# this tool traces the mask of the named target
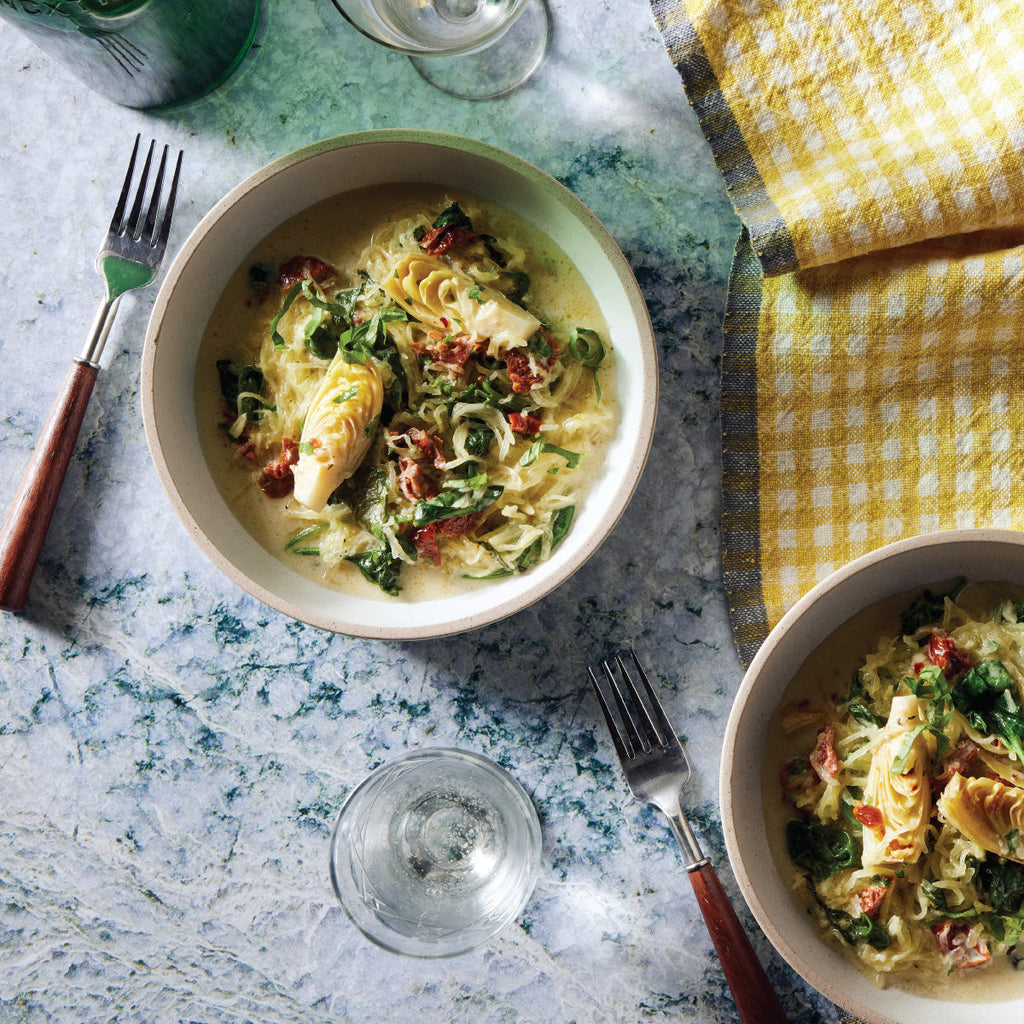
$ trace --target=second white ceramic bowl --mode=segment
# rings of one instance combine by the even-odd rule
[[[743,679],[729,719],[723,751],[720,796],[727,849],[739,886],[757,921],[780,954],[810,984],[840,1006],[869,1024],[929,1024],[948,1016],[959,1024],[1017,1024],[1024,1019],[1024,975],[1020,1000],[993,1002],[983,996],[972,1002],[944,1002],[943,992],[931,1000],[896,988],[878,989],[855,967],[853,957],[824,943],[805,910],[796,905],[771,856],[762,795],[762,768],[769,725],[790,682],[809,654],[856,613],[883,599],[915,588],[963,577],[968,580],[1024,584],[1024,536],[1013,531],[983,530],[937,533],[892,544],[861,557],[813,588],[779,622],[755,657]]]

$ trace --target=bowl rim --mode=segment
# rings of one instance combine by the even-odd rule
[[[724,839],[731,867],[741,893],[760,927],[775,949],[796,973],[828,999],[867,1024],[905,1024],[850,995],[808,961],[805,956],[775,924],[751,880],[733,806],[732,766],[738,760],[737,749],[748,700],[766,663],[771,660],[808,609],[837,588],[872,570],[891,559],[927,548],[985,544],[1009,545],[1024,549],[1024,534],[1010,529],[992,528],[940,530],[891,542],[862,555],[836,570],[818,583],[791,606],[771,631],[746,670],[733,702],[723,740],[719,781],[719,798]],[[927,1003],[934,1010],[945,1004],[965,1009],[980,1005],[988,1012],[998,1012],[999,1006],[1020,1008],[1021,1001],[982,1004],[960,1003]],[[868,604],[859,604],[843,619],[829,623],[822,640]],[[889,998],[914,1001],[921,998],[900,989],[888,990]],[[795,668],[810,654],[811,648],[801,648],[802,656]],[[760,792],[762,775],[759,770],[756,789]],[[862,975],[866,987],[871,982]]]
[[[236,585],[269,607],[292,618],[335,633],[369,639],[414,640],[439,638],[478,629],[522,611],[567,581],[593,555],[621,517],[638,487],[653,441],[659,390],[657,345],[647,305],[628,261],[602,222],[570,189],[530,162],[492,144],[455,134],[425,129],[372,129],[333,136],[297,149],[263,165],[237,184],[204,215],[179,248],[161,283],[147,327],[141,363],[140,395],[146,439],[158,478],[181,524],[206,557]],[[184,500],[163,453],[155,397],[157,340],[174,298],[181,275],[206,238],[245,196],[290,169],[327,153],[383,144],[435,147],[496,164],[521,177],[541,193],[561,205],[595,243],[617,279],[641,342],[638,362],[643,400],[636,411],[635,444],[629,449],[628,460],[618,466],[610,503],[596,519],[592,541],[565,557],[558,569],[526,580],[521,589],[480,609],[452,613],[446,621],[409,624],[350,622],[340,616],[306,608],[266,588],[227,558],[205,534]]]

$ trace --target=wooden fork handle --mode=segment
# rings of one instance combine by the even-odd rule
[[[740,1020],[744,1024],[786,1024],[786,1017],[745,931],[712,866],[705,863],[689,871],[689,877],[735,1002]]]
[[[97,376],[98,366],[87,361],[75,361],[71,365],[0,531],[0,609],[19,612],[23,608]]]

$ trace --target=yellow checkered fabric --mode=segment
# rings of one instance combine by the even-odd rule
[[[731,277],[723,363],[723,563],[738,649],[748,661],[771,628],[803,593],[842,564],[890,541],[935,530],[991,526],[1024,529],[1024,409],[1020,401],[1024,337],[1024,76],[1024,3],[1012,0],[652,0],[654,14],[745,227]]]

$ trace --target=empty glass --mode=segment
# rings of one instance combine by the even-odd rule
[[[438,747],[411,752],[379,767],[351,792],[338,817],[331,845],[331,879],[339,900],[355,925],[372,941],[393,952],[422,957],[446,957],[465,953],[485,942],[518,916],[534,888],[539,868],[540,828],[536,812],[526,792],[507,772],[479,754]]]
[[[548,13],[544,0],[333,0],[335,6],[356,29],[377,42],[408,55],[416,70],[432,85],[456,97],[475,100],[496,98],[508,94],[524,83],[540,65],[546,50],[548,35]]]

